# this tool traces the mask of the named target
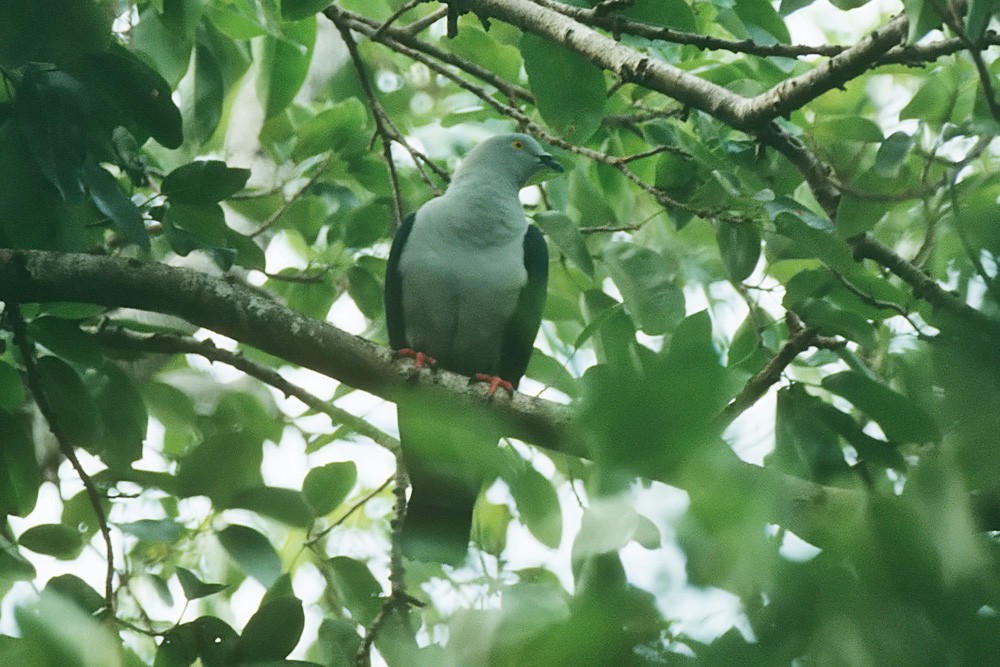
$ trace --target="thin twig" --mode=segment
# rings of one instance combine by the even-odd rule
[[[398,20],[401,16],[425,1],[426,0],[410,0],[390,15],[379,27],[372,36],[373,41],[378,41],[381,36],[391,27],[394,22]]]
[[[361,57],[351,31],[340,17],[336,17],[335,12],[328,15],[338,30],[348,50],[352,62],[355,68],[363,92],[368,101],[376,126],[376,131],[382,143],[383,157],[388,169],[393,193],[393,203],[395,226],[400,227],[403,221],[403,203],[398,174],[392,154],[392,145],[394,138],[394,134],[398,136],[398,132],[393,133],[389,128],[391,122],[376,95],[372,87],[366,67]],[[378,30],[384,30],[385,26],[381,26]]]
[[[389,477],[378,487],[369,493],[352,506],[347,512],[336,521],[306,541],[306,546],[311,547],[337,527],[341,525],[352,515],[376,496],[386,489],[393,481],[394,477]]]
[[[260,227],[248,235],[249,238],[254,238],[262,234],[273,227],[291,208],[302,197],[314,186],[327,170],[333,158],[333,153],[329,153],[324,159],[316,170],[303,186],[293,195],[284,201],[269,217]]]
[[[217,347],[211,339],[201,341],[178,335],[163,333],[142,335],[120,328],[105,328],[94,334],[103,345],[147,352],[171,354],[196,354],[214,362],[227,364],[277,389],[287,396],[293,396],[315,411],[328,415],[334,424],[345,424],[359,434],[370,439],[394,454],[400,450],[398,440],[371,425],[367,421],[333,405],[285,379],[274,369],[252,361],[240,354]]]
[[[85,470],[77,456],[69,434],[65,431],[49,401],[37,364],[35,346],[28,336],[25,322],[18,303],[10,301],[6,302],[6,312],[9,316],[15,343],[20,351],[25,368],[28,386],[39,410],[47,422],[50,430],[55,438],[61,451],[81,479],[94,512],[106,547],[105,604],[110,614],[114,615],[115,601],[113,584],[114,574],[114,551],[107,516],[102,504],[103,498],[90,476]]]

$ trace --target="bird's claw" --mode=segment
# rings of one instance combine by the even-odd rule
[[[477,373],[473,379],[474,381],[488,383],[489,387],[487,395],[490,397],[494,396],[499,388],[504,388],[511,396],[515,392],[512,383],[498,376],[482,373]]]
[[[417,351],[410,348],[403,348],[396,351],[396,356],[401,357],[410,358],[414,360],[414,366],[416,371],[418,371],[425,366],[432,368],[437,363],[435,358],[422,352]]]

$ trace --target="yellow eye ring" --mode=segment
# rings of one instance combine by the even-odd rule
[[[516,139],[512,141],[512,147],[517,150],[522,150],[524,147],[524,143],[521,139]]]

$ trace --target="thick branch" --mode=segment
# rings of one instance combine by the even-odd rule
[[[469,386],[465,377],[444,371],[413,375],[409,362],[394,363],[391,350],[293,311],[236,282],[214,278],[192,270],[116,258],[78,254],[0,249],[0,301],[39,302],[66,301],[92,303],[112,307],[130,307],[170,314],[391,401],[396,402],[417,388],[435,393],[462,409],[483,412],[484,418],[495,421],[504,434],[559,451],[583,455],[582,437],[571,428],[569,412],[564,406],[522,394],[485,401],[486,388],[480,385]]]

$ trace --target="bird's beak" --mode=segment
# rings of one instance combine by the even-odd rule
[[[541,154],[539,157],[539,162],[543,165],[555,171],[560,173],[564,172],[564,168],[551,154]]]

